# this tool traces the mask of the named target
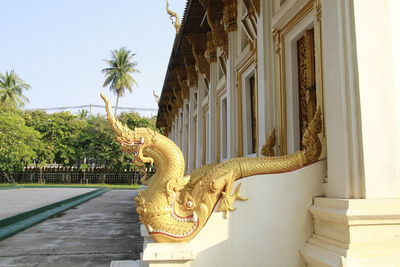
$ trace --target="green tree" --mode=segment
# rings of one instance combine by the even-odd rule
[[[79,146],[80,141],[79,140],[80,133],[87,123],[85,120],[80,120],[77,116],[73,115],[69,112],[64,112],[49,114],[38,111],[33,112],[26,112],[25,117],[27,121],[27,125],[32,127],[42,134],[42,139],[54,155],[54,159],[57,163],[72,167],[75,161],[79,161],[79,159],[83,158],[82,151]]]
[[[110,86],[110,90],[115,93],[117,97],[115,109],[115,117],[117,112],[119,98],[125,95],[126,90],[132,93],[133,86],[137,85],[137,81],[131,76],[131,74],[140,72],[136,68],[138,62],[132,61],[135,54],[123,47],[118,50],[111,51],[111,59],[103,60],[110,66],[101,70],[105,75],[105,80],[102,87]]]
[[[78,114],[77,114],[80,119],[84,119],[88,118],[89,114],[89,111],[86,109],[82,109],[78,111]]]
[[[26,103],[30,103],[27,97],[23,95],[24,90],[30,89],[30,85],[26,83],[16,74],[14,70],[12,70],[9,72],[7,71],[4,75],[0,72],[0,104],[4,106],[19,108],[23,107]]]
[[[139,116],[141,115],[136,112],[126,113],[124,112],[120,114],[119,119],[122,122],[132,129],[139,127],[147,127],[152,129],[155,130],[156,128],[155,123],[156,125],[156,118],[155,116],[150,118]]]
[[[105,118],[98,116],[92,116],[87,121],[87,126],[81,131],[79,139],[80,141],[80,147],[85,150],[85,156],[88,158],[93,160],[97,166],[105,166],[116,169],[127,168],[132,167],[128,164],[133,160],[132,155],[128,155],[122,152],[116,140],[113,132]]]
[[[101,116],[91,116],[82,119],[79,115],[74,115],[68,112],[64,112],[49,114],[42,111],[24,111],[24,116],[27,126],[32,128],[40,133],[43,146],[36,150],[36,162],[50,162],[54,161],[65,166],[75,166],[83,170],[87,167],[93,167],[91,166],[112,168],[116,170],[132,168],[133,156],[122,152],[108,123],[107,119]],[[149,127],[155,130],[155,117],[151,118],[142,117],[137,113],[122,113],[119,118],[131,128],[140,127]]]
[[[40,161],[39,157],[42,157],[45,153],[45,144],[40,140],[41,136],[39,132],[30,127],[26,126],[24,118],[17,112],[7,112],[3,110],[0,113],[0,170],[9,182],[13,181],[8,174],[13,171],[21,171],[29,163],[35,161]]]

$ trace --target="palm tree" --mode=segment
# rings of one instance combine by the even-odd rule
[[[89,114],[89,111],[86,109],[82,109],[78,111],[78,115],[79,119],[83,120],[84,119],[88,118]]]
[[[14,70],[12,70],[9,72],[7,71],[4,75],[0,72],[0,104],[5,106],[9,106],[17,108],[23,107],[27,103],[29,103],[29,99],[23,95],[23,91],[30,89],[30,85],[26,83],[16,74]]]
[[[111,59],[103,60],[110,66],[101,70],[105,75],[106,78],[103,84],[103,87],[110,86],[110,90],[116,94],[117,96],[115,111],[115,117],[117,112],[119,98],[125,95],[126,89],[131,93],[134,85],[138,86],[137,85],[137,81],[129,74],[139,72],[136,68],[138,62],[132,61],[135,54],[128,50],[124,46],[118,50],[111,51]]]

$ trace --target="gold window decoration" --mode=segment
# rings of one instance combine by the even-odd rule
[[[316,90],[315,67],[314,44],[314,30],[312,29],[304,32],[303,36],[297,42],[298,70],[298,84],[299,106],[299,120],[300,140],[301,140],[308,125],[312,120],[316,111],[317,99]],[[301,149],[303,149],[302,145],[301,143]]]

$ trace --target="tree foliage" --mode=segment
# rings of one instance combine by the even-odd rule
[[[4,112],[4,109],[0,114],[0,170],[6,172],[17,171],[22,170],[25,165],[39,159],[39,157],[46,154],[46,146],[41,139],[41,134],[33,128],[27,126],[23,117],[18,112]]]
[[[127,125],[131,129],[139,127],[146,127],[150,128],[154,130],[157,128],[155,127],[156,121],[156,116],[150,118],[142,117],[137,112],[134,112],[130,113],[121,113],[119,117],[121,122],[122,122]]]
[[[0,107],[0,172],[21,171],[25,166],[34,164],[42,166],[51,163],[55,163],[65,166],[75,166],[83,170],[89,167],[103,167],[112,168],[117,170],[121,169],[132,168],[133,156],[122,153],[106,118],[99,116],[90,116],[84,117],[66,112],[48,114],[42,111],[27,111],[23,112],[15,109]],[[155,129],[155,118],[145,118],[136,113],[122,113],[119,119],[132,128],[139,127],[147,127]]]
[[[122,152],[106,119],[101,116],[91,116],[87,110],[80,110],[77,115],[66,112],[48,114],[42,111],[24,111],[18,110],[29,100],[22,94],[31,87],[21,79],[13,70],[0,75],[0,172],[10,181],[9,172],[22,171],[25,166],[31,165],[42,166],[55,163],[64,166],[75,166],[83,171],[90,167],[106,167],[118,170],[133,167],[133,156]],[[104,86],[110,85],[110,89],[117,93],[117,106],[118,104],[118,97],[123,96],[126,90],[131,91],[136,82],[130,74],[139,71],[135,68],[137,63],[132,60],[134,55],[128,49],[122,48],[112,52],[112,59],[107,61],[110,67],[102,70],[106,75]],[[137,113],[122,113],[119,119],[132,128],[139,127],[147,127],[155,129],[155,117],[151,118],[142,117]]]
[[[18,108],[22,107],[29,102],[27,97],[23,95],[24,90],[30,89],[30,85],[25,82],[16,74],[14,70],[12,70],[9,72],[7,71],[4,75],[0,72],[0,105],[5,107]]]
[[[102,69],[102,71],[105,75],[106,78],[103,84],[103,87],[110,86],[110,90],[116,94],[117,96],[115,111],[115,114],[117,114],[118,102],[119,98],[125,95],[125,90],[132,92],[134,85],[137,85],[137,81],[131,76],[131,74],[140,72],[136,68],[137,62],[133,61],[134,53],[132,54],[130,50],[128,50],[124,47],[117,50],[111,51],[111,59],[103,60],[108,64],[107,68]]]

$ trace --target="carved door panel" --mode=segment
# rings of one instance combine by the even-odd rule
[[[306,128],[313,118],[316,111],[317,99],[316,90],[315,67],[314,38],[314,28],[309,30],[305,31],[303,37],[297,41],[298,69],[298,85],[299,107],[299,116],[300,144],[302,150],[304,146],[301,144],[301,140],[304,134]]]

